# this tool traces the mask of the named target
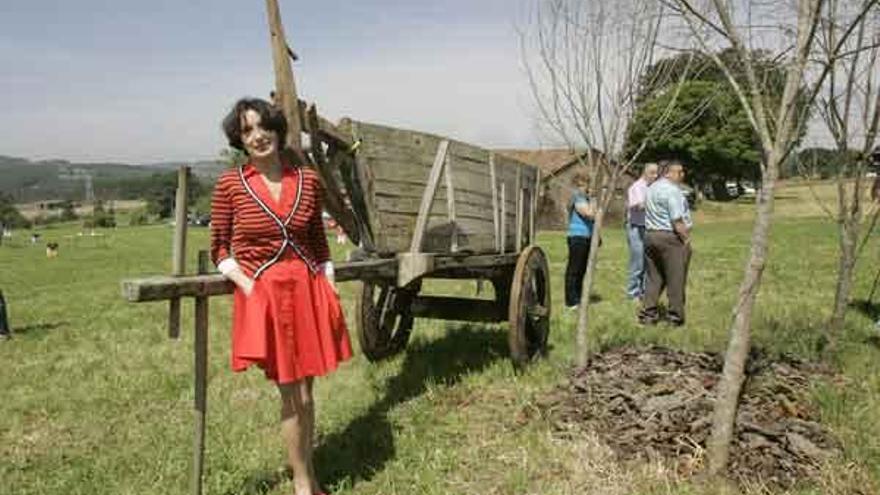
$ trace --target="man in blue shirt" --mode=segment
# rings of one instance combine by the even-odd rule
[[[692,223],[689,206],[681,188],[685,175],[684,167],[680,162],[674,161],[661,162],[661,177],[648,188],[646,203],[646,261],[647,275],[645,295],[643,305],[639,315],[639,321],[644,324],[655,324],[659,318],[658,303],[660,294],[665,286],[669,303],[667,314],[668,321],[675,326],[683,325],[685,320],[685,293],[688,268],[691,255],[690,234]]]
[[[583,176],[577,175],[572,180],[573,191],[568,209],[568,260],[565,275],[565,304],[568,309],[576,309],[581,301],[583,278],[587,267],[595,212],[586,192],[589,179]]]

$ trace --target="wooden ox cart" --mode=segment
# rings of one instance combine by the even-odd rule
[[[546,255],[534,244],[539,173],[537,168],[472,145],[428,134],[349,120],[335,126],[312,119],[313,143],[334,136],[327,156],[315,162],[323,163],[325,182],[334,181],[328,191],[347,191],[342,200],[351,219],[349,236],[361,240],[356,260],[339,263],[336,268],[336,281],[360,280],[355,318],[361,349],[370,360],[383,359],[405,348],[415,317],[482,322],[509,322],[509,345],[512,361],[521,366],[544,349],[549,331],[550,305],[550,280]],[[123,295],[131,302],[141,302],[232,293],[232,284],[217,274],[213,275],[152,277],[123,281]],[[423,280],[429,278],[486,280],[494,287],[494,299],[462,298],[420,295]]]

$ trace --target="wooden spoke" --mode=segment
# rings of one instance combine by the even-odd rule
[[[414,318],[411,309],[413,300],[421,289],[421,282],[417,281],[403,289],[397,289],[387,282],[364,281],[361,285],[360,293],[357,298],[358,335],[362,351],[370,361],[377,361],[392,356],[404,349],[408,341]]]

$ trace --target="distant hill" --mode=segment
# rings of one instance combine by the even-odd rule
[[[60,199],[83,200],[85,193],[85,188],[82,180],[66,180],[60,177],[80,170],[92,176],[94,190],[97,198],[114,199],[114,192],[133,182],[142,181],[156,174],[168,173],[178,168],[183,162],[169,162],[141,165],[135,165],[120,163],[77,163],[61,160],[32,161],[22,158],[0,155],[0,193],[12,196],[14,201],[19,203],[43,200]],[[187,163],[192,167],[194,174],[207,183],[213,182],[216,177],[227,165],[222,161],[200,161]]]

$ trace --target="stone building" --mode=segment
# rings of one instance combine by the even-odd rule
[[[506,149],[496,151],[540,168],[542,192],[538,208],[538,228],[545,230],[564,230],[567,226],[568,207],[572,192],[571,181],[576,176],[596,176],[588,170],[587,151],[575,152],[569,149],[515,150]],[[625,207],[625,197],[627,189],[637,177],[636,173],[622,177],[617,186],[614,198],[604,221],[604,226],[622,224]]]

